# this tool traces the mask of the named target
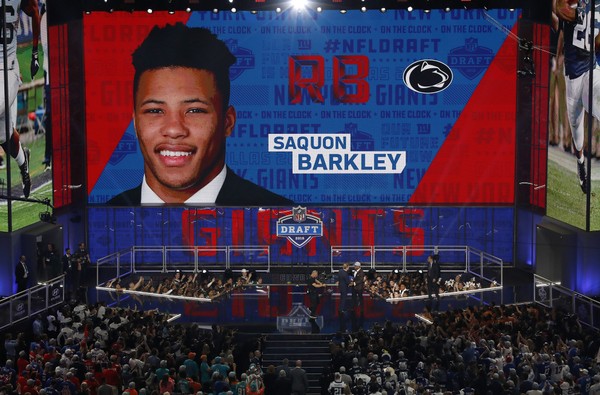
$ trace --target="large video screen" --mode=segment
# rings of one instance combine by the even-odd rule
[[[4,100],[2,100],[2,122],[0,142],[10,142],[10,155],[0,146],[0,232],[18,229],[39,221],[40,213],[50,212],[52,200],[52,174],[51,169],[52,159],[49,132],[46,127],[47,88],[49,83],[47,61],[48,55],[46,14],[45,7],[38,8],[39,19],[30,17],[21,10],[14,7],[13,2],[7,2],[5,15],[7,27],[6,29],[7,79],[0,77],[0,88],[4,97],[4,82],[8,84],[8,103],[15,107],[9,111],[12,132],[8,138],[5,133],[5,115]],[[29,167],[28,172],[31,182],[30,190],[25,191],[20,165],[29,151]],[[34,26],[39,22],[40,34],[37,38],[37,47],[34,51]],[[5,55],[4,48],[0,39],[0,55]],[[8,199],[11,199],[11,215],[9,224],[9,208]],[[8,180],[8,168],[10,168],[10,186]],[[4,67],[0,65],[0,73],[4,73]],[[32,52],[37,52],[35,59]]]
[[[570,7],[563,1],[557,1],[553,10],[555,18],[552,28],[551,38],[553,55],[551,64],[550,85],[548,149],[547,215],[580,228],[593,231],[600,230],[600,217],[597,213],[597,196],[600,192],[597,178],[600,173],[598,159],[600,152],[600,125],[597,118],[600,114],[598,105],[600,76],[596,59],[592,62],[590,56],[593,49],[590,42],[592,24],[594,24],[594,42],[598,42],[600,23],[598,12],[594,13],[589,2],[579,2],[576,8]],[[589,229],[587,227],[587,212],[588,195],[590,195],[590,206]],[[594,70],[592,77],[590,70]],[[594,85],[590,91],[590,84]]]
[[[322,11],[245,12],[141,13],[93,13],[84,16],[88,203],[130,206],[161,203],[204,203],[237,206],[319,205],[482,204],[508,205],[514,203],[516,62],[518,43],[509,36],[519,16],[514,10],[461,10],[422,11]],[[164,67],[172,53],[182,49],[191,57],[205,50],[206,45],[175,39],[144,52],[153,65],[150,71],[141,69],[134,103],[132,53],[147,40],[151,28],[177,24],[210,29],[236,58],[228,73],[231,87],[230,101],[234,114],[221,101],[199,100],[213,107],[192,109],[198,118],[218,108],[210,145],[191,139],[194,121],[177,119],[177,85],[193,91],[203,84],[193,82],[201,73],[192,66]],[[209,196],[195,201],[206,185]],[[198,94],[186,92],[187,98],[195,99]],[[163,94],[156,91],[162,83]]]

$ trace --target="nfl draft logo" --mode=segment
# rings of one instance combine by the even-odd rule
[[[128,155],[136,153],[137,149],[137,138],[133,135],[129,133],[125,133],[115,149],[109,161],[110,165],[117,165],[123,159]]]
[[[318,217],[307,213],[307,208],[299,206],[292,209],[292,214],[281,217],[277,222],[277,226],[276,233],[278,237],[285,237],[294,245],[299,248],[301,248],[307,244],[313,237],[321,237],[323,234],[323,225],[322,220]]]
[[[480,46],[477,38],[466,38],[464,46],[451,49],[448,55],[448,63],[450,67],[456,69],[471,81],[488,68],[494,57],[493,51],[489,48]]]
[[[238,45],[238,41],[234,39],[229,39],[224,41],[232,53],[237,59],[235,64],[231,66],[230,71],[230,79],[233,80],[237,79],[244,71],[255,68],[255,57],[252,51],[246,48],[240,47]]]

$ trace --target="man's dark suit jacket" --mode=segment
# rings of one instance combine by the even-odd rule
[[[440,265],[439,263],[435,258],[432,263],[433,264],[428,265],[428,269],[427,276],[430,281],[437,280],[440,276]]]
[[[21,281],[27,281],[25,277],[25,270],[23,266],[20,261],[18,262],[15,268],[15,279],[18,284]]]
[[[365,281],[365,275],[364,270],[360,269],[360,270],[355,271],[354,276],[354,292],[363,294],[362,293],[364,289]]]
[[[350,282],[351,282],[350,277],[348,271],[343,269],[339,269],[338,276],[338,285],[340,294],[346,295],[348,291]]]
[[[284,197],[274,193],[235,174],[230,168],[227,168],[227,174],[223,185],[216,199],[215,204],[226,206],[280,206],[293,205],[292,201]],[[134,188],[123,192],[109,200],[107,204],[113,206],[139,206],[141,203],[141,184]]]

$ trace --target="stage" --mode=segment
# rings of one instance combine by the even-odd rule
[[[265,285],[242,287],[213,300],[202,298],[198,299],[127,291],[117,292],[113,289],[98,287],[96,293],[98,300],[104,301],[109,305],[145,310],[157,309],[161,312],[180,316],[175,322],[190,323],[206,326],[216,324],[226,326],[234,326],[242,331],[267,333],[272,332],[309,333],[311,329],[307,307],[309,303],[305,285]],[[340,296],[336,287],[331,287],[328,292],[323,293],[316,314],[316,321],[322,333],[333,333],[339,330],[368,329],[375,324],[390,320],[395,323],[404,323],[410,320],[416,320],[415,314],[425,312],[429,302],[428,297],[421,295],[392,301],[364,294],[364,317],[361,322],[360,315],[357,310],[353,321],[351,312],[340,318],[339,309]],[[457,293],[440,294],[439,308],[433,299],[433,307],[443,311],[450,309],[461,309],[472,305],[491,304],[500,304],[502,287]],[[347,305],[351,305],[351,296],[348,294]]]

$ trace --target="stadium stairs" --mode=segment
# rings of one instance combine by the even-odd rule
[[[275,334],[266,334],[266,340],[264,344],[262,359],[263,367],[264,372],[270,364],[276,366],[281,365],[283,359],[288,358],[290,368],[293,368],[299,358],[302,362],[302,367],[307,373],[309,384],[309,390],[306,395],[320,395],[321,391],[319,381],[321,374],[325,369],[330,368],[331,362],[331,355],[329,346],[331,335],[323,334]]]

